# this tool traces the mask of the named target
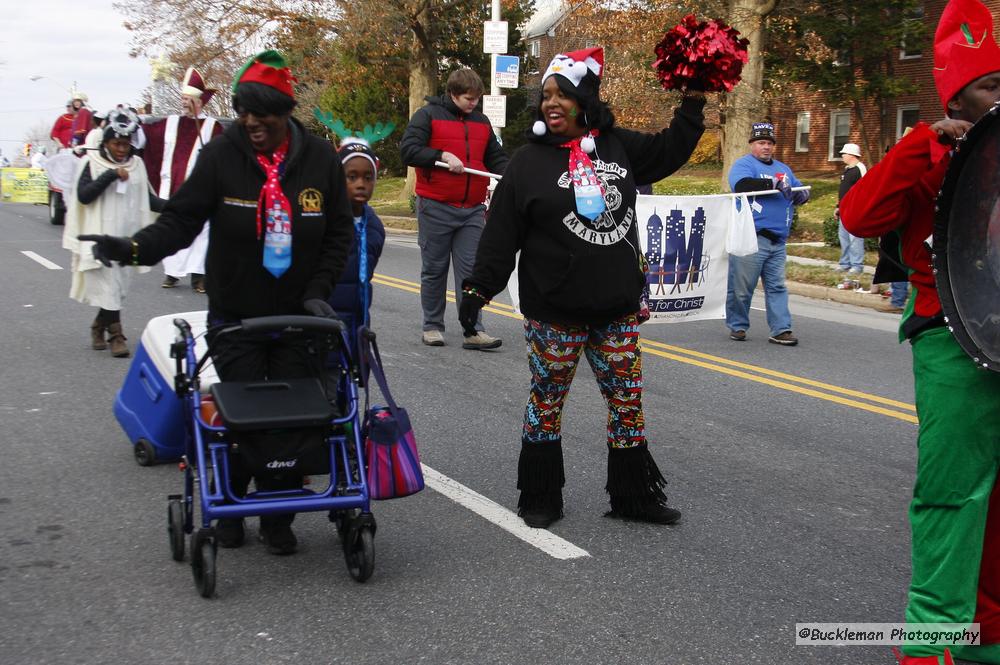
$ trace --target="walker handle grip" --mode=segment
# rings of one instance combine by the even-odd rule
[[[340,334],[345,331],[345,325],[341,320],[307,315],[286,315],[278,316],[259,317],[241,320],[242,331],[253,333],[280,332],[288,330],[295,331]]]

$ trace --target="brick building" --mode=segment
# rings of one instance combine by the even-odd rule
[[[897,74],[908,77],[916,86],[918,91],[897,98],[890,105],[885,118],[881,118],[877,107],[871,103],[862,105],[865,127],[853,109],[832,104],[821,91],[811,91],[800,85],[792,87],[787,95],[774,98],[771,103],[771,118],[779,138],[776,157],[798,171],[839,171],[842,167],[839,152],[845,142],[858,143],[867,154],[867,146],[877,146],[882,122],[886,123],[890,140],[898,140],[906,128],[919,121],[934,122],[944,116],[933,79],[933,35],[947,0],[925,0],[923,18],[927,32],[924,48],[915,51],[899,48],[895,52]],[[995,17],[1000,11],[1000,0],[983,0]],[[867,164],[876,163],[881,156],[865,154]]]

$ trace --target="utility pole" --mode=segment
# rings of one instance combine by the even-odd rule
[[[484,22],[483,52],[491,54],[490,71],[490,94],[483,97],[483,113],[488,117],[498,140],[502,142],[501,129],[506,125],[506,97],[499,93],[501,88],[517,88],[518,57],[503,55],[508,49],[508,23],[501,20],[501,0],[492,0],[492,20]]]
[[[497,96],[501,94],[495,73],[495,66],[494,64],[495,58],[491,58],[490,87],[490,96]],[[501,22],[501,4],[500,0],[492,0],[492,11],[491,20],[494,22]],[[497,137],[498,141],[502,142],[501,134],[503,125],[499,126],[494,126],[494,131]]]

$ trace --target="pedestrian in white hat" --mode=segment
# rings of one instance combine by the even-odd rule
[[[846,166],[842,175],[839,190],[837,216],[839,228],[838,232],[841,249],[841,253],[836,270],[859,274],[863,272],[864,258],[864,239],[853,235],[848,232],[840,220],[839,209],[839,203],[846,195],[850,188],[864,176],[867,169],[861,159],[861,151],[859,145],[852,143],[845,143],[841,151],[841,157]]]

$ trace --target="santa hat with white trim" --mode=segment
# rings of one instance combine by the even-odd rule
[[[604,67],[604,56],[603,47],[593,47],[563,54],[557,54],[551,61],[542,78],[542,82],[554,75],[559,75],[571,83],[581,97],[597,96]]]
[[[181,94],[199,99],[203,105],[207,105],[212,97],[217,91],[216,89],[208,88],[204,78],[198,70],[192,67],[188,67],[181,82]]]

